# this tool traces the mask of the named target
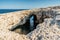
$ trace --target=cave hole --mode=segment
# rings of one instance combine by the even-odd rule
[[[36,26],[40,23],[35,21],[39,21],[37,20],[37,16],[33,14],[31,15],[30,15],[26,21],[26,23],[22,25],[19,25],[12,29],[10,30],[20,34],[25,34],[25,35],[29,33],[35,29],[36,29]]]

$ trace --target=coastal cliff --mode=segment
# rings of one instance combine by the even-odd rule
[[[49,8],[45,8],[33,9],[27,10],[14,12],[2,14],[0,14],[0,40],[57,40],[58,39],[59,40],[60,38],[59,39],[60,33],[59,35],[60,31],[59,32],[60,28],[59,30],[58,25],[54,24],[53,25],[52,24],[53,23],[48,23],[52,21],[48,21],[53,19],[49,19],[54,17],[56,12],[53,10],[57,10],[56,9],[48,7]],[[38,25],[36,27],[36,29],[35,29],[26,35],[17,33],[9,30],[12,28],[15,28],[16,26],[25,24],[27,19],[28,19],[31,14],[32,16],[32,14],[36,15],[37,19],[36,21],[38,21]],[[47,24],[46,22],[44,19],[45,19],[48,18],[47,20]],[[51,26],[49,25],[51,24],[51,25],[53,26]],[[43,20],[44,20],[43,22],[42,20]],[[41,20],[42,22],[41,24]],[[42,17],[42,15],[43,15],[43,16]],[[49,35],[46,35],[47,34]]]

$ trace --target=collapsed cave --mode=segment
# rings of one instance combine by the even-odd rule
[[[27,19],[25,24],[16,26],[16,27],[10,30],[11,31],[17,32],[17,33],[21,34],[25,34],[25,35],[29,33],[35,29],[37,28],[35,27],[39,24],[39,20],[41,24],[43,21],[44,23],[44,16],[43,12],[40,18],[39,17],[40,21],[39,19],[38,21],[37,16],[38,15],[34,14],[29,15],[28,19]]]

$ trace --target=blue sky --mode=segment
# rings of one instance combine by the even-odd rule
[[[60,0],[0,0],[0,9],[27,9],[38,8],[51,6],[60,6]]]

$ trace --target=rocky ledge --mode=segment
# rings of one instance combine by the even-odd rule
[[[57,10],[49,7],[47,8],[33,9],[21,11],[14,12],[2,14],[0,14],[0,40],[60,40],[60,29],[57,27],[60,27],[56,24],[55,23],[53,18],[54,18],[56,12],[53,10]],[[19,25],[21,25],[25,24],[27,19],[29,19],[29,16],[33,14],[36,15],[37,20],[35,21],[39,24],[37,24],[35,29],[27,34],[26,35],[22,34],[19,34],[20,30],[20,29],[15,31],[11,31],[11,29],[15,28]],[[26,28],[28,27],[23,27]],[[42,20],[43,20],[43,21],[42,22]],[[53,22],[53,23],[52,24],[52,22]],[[25,32],[26,32],[26,31],[25,30]]]

